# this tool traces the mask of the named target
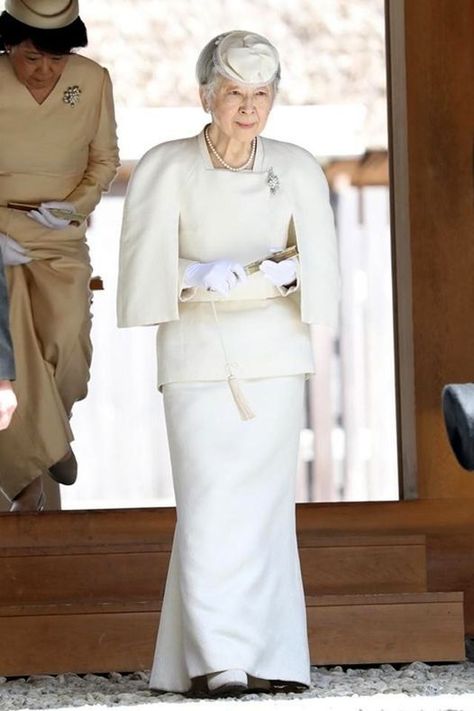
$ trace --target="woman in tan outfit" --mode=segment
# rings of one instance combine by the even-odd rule
[[[0,152],[0,233],[9,284],[11,330],[16,360],[16,393],[20,404],[8,430],[0,432],[0,488],[13,502],[11,510],[26,511],[40,509],[44,501],[40,476],[46,472],[62,484],[74,483],[77,466],[69,443],[73,438],[69,423],[73,404],[86,396],[91,357],[89,280],[91,271],[85,235],[87,219],[116,174],[118,155],[111,82],[106,70],[87,58],[70,53],[72,48],[87,44],[87,30],[78,16],[78,0],[7,0],[0,22],[0,135],[4,138]],[[10,203],[24,203],[39,206],[26,212],[12,207]]]

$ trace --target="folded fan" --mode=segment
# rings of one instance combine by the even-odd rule
[[[48,208],[51,214],[56,218],[69,220],[73,223],[80,224],[87,218],[87,215],[58,208]],[[28,212],[32,210],[37,210],[40,206],[40,204],[8,202],[6,207],[13,209]]]
[[[278,263],[287,259],[298,256],[298,251],[296,246],[292,246],[287,249],[275,252],[268,256],[262,259],[257,260],[248,264],[243,267],[247,275],[250,275],[259,271],[259,269],[262,263],[267,260],[273,261]]]

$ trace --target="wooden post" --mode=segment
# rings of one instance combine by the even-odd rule
[[[441,389],[445,383],[474,380],[474,282],[473,137],[474,115],[474,0],[459,0],[454,4],[448,0],[417,0],[413,2],[390,0],[388,6],[393,51],[391,68],[392,108],[392,173],[393,179],[400,383],[401,425],[406,476],[411,477],[418,461],[418,491],[421,498],[454,497],[474,497],[474,478],[461,470],[451,453],[445,433],[440,406]],[[406,52],[402,56],[400,36],[394,41],[396,33],[404,35]],[[412,423],[413,404],[416,408],[415,428]],[[406,85],[406,104],[402,101],[404,81]]]

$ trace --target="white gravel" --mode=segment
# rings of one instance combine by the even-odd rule
[[[152,704],[160,705],[160,711],[166,711],[172,703],[201,704],[200,711],[211,705],[213,711],[235,708],[236,703],[248,704],[245,711],[249,711],[258,705],[260,711],[290,707],[296,711],[474,711],[474,662],[444,665],[430,665],[417,662],[397,668],[388,665],[366,668],[312,668],[312,687],[302,694],[248,694],[238,700],[201,700],[189,699],[177,694],[156,695],[148,689],[148,678],[146,673],[94,675],[65,674],[56,676],[39,676],[6,680],[0,676],[0,711],[13,711],[17,709],[56,709],[60,711],[83,708],[87,711],[94,707],[93,711],[128,708],[132,711],[148,710]]]

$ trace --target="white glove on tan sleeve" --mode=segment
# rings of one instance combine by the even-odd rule
[[[196,262],[188,266],[184,274],[184,288],[197,287],[201,287],[209,291],[216,292],[223,296],[227,296],[231,289],[235,287],[238,283],[244,282],[247,278],[244,268],[240,263],[228,260],[218,260],[213,262],[203,263]]]
[[[28,214],[30,217],[45,227],[58,230],[66,228],[70,224],[71,220],[67,219],[63,219],[53,216],[49,208],[54,208],[69,211],[74,214],[75,208],[72,203],[64,201],[51,201],[49,202],[43,202],[37,210],[31,210]]]
[[[6,266],[14,266],[27,263],[31,261],[31,258],[26,255],[26,251],[21,244],[10,237],[0,232],[0,249],[2,254],[3,264]]]
[[[4,380],[0,380],[0,430],[4,430],[9,426],[11,419],[17,406],[17,399],[10,382]]]
[[[260,269],[267,279],[269,279],[273,285],[277,287],[286,286],[296,281],[297,277],[297,267],[295,262],[291,258],[277,263],[270,260],[264,260],[260,266]]]

